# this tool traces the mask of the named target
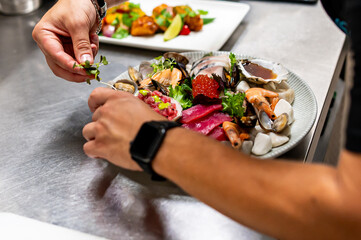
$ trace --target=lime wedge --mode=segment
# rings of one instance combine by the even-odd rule
[[[172,22],[165,32],[164,35],[164,41],[168,41],[176,37],[180,32],[183,26],[183,24],[181,16],[178,13],[174,18]]]

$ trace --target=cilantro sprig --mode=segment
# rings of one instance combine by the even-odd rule
[[[99,63],[94,63],[92,66],[88,60],[81,64],[76,64],[78,63],[74,62],[73,68],[78,67],[86,70],[86,73],[89,75],[94,75],[96,80],[99,81],[102,79],[99,76],[100,72],[99,67],[103,65],[108,65],[108,61],[107,61],[105,56],[100,56],[100,60]],[[87,83],[90,84],[90,79],[87,79]]]
[[[245,110],[243,107],[243,102],[245,98],[245,93],[233,93],[226,91],[225,92],[225,97],[222,98],[223,113],[224,112],[225,112],[229,114],[230,116],[235,117],[241,118],[243,115]]]

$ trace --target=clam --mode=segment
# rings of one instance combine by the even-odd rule
[[[252,82],[259,84],[266,84],[270,82],[280,83],[283,81],[287,80],[288,76],[288,70],[278,63],[268,61],[261,59],[244,59],[240,61],[239,66],[241,73],[246,80]]]
[[[141,73],[142,77],[142,79],[145,79],[149,77],[153,72],[153,68],[151,63],[147,61],[143,61],[139,66],[139,72]]]
[[[177,63],[181,63],[182,65],[186,66],[189,62],[188,58],[183,55],[180,54],[175,52],[166,52],[163,56],[166,60],[167,58],[170,59],[174,59]]]
[[[132,80],[139,86],[140,84],[141,79],[142,81],[142,76],[140,72],[133,67],[129,66],[128,69],[128,74],[131,80]]]
[[[288,121],[289,117],[288,117],[287,113],[283,113],[277,117],[274,121],[262,110],[258,111],[255,107],[256,115],[257,115],[259,124],[263,130],[264,129],[266,131],[276,132],[280,132],[284,130],[288,125]]]
[[[280,115],[274,120],[273,125],[272,131],[275,132],[280,132],[284,130],[288,125],[289,118],[287,113],[283,113]]]
[[[137,95],[138,93],[138,88],[137,84],[133,81],[128,79],[121,79],[117,80],[108,82],[110,88],[111,87],[116,90],[128,92],[134,95]]]
[[[294,113],[293,108],[289,102],[283,99],[280,99],[276,105],[274,111],[277,117],[282,115],[284,113],[288,115],[288,124],[291,124],[294,120]]]

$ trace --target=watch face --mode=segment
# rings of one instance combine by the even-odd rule
[[[166,131],[162,129],[158,129],[147,124],[143,124],[138,134],[134,140],[130,149],[132,156],[145,163],[147,163],[151,161],[151,159],[155,156],[153,156],[157,151],[159,146],[162,141],[164,136],[163,131]]]

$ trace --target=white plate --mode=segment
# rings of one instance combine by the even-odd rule
[[[295,121],[291,124],[291,131],[290,140],[285,144],[281,146],[274,148],[268,153],[264,155],[256,157],[263,158],[274,158],[280,156],[294,147],[305,137],[312,127],[315,121],[317,113],[317,102],[312,90],[302,79],[292,72],[289,72],[288,82],[291,88],[295,89],[295,99],[293,103]],[[191,62],[200,58],[210,52],[187,52],[182,54],[189,58]],[[122,79],[126,78],[129,79],[128,73],[124,72],[113,80]],[[254,57],[239,54],[235,54],[239,59],[243,58],[247,58],[249,59]],[[224,52],[218,51],[213,53],[214,55],[229,54],[229,52]]]
[[[245,3],[223,2],[215,1],[183,0],[134,0],[133,3],[140,3],[140,7],[147,15],[151,15],[153,8],[163,3],[173,6],[180,5],[189,5],[192,9],[196,10],[200,9],[208,11],[206,18],[216,18],[212,23],[203,26],[202,30],[198,32],[192,32],[186,36],[179,36],[169,41],[165,42],[162,33],[147,37],[137,37],[129,36],[123,39],[118,39],[101,36],[99,38],[100,42],[119,45],[150,49],[165,51],[215,51],[220,49],[243,19],[251,7]]]

